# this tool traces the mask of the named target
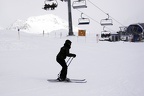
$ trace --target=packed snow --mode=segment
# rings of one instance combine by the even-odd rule
[[[144,70],[144,43],[142,42],[135,43],[129,42],[111,42],[101,41],[97,42],[96,34],[88,33],[86,37],[78,37],[76,32],[75,35],[77,36],[67,36],[66,32],[61,34],[59,31],[46,34],[31,34],[20,31],[20,34],[16,31],[5,30],[1,30],[0,33],[0,92],[0,96],[144,96],[144,75],[143,77]],[[51,83],[46,80],[49,79],[53,79],[57,78],[57,75],[61,69],[61,66],[57,63],[55,59],[57,54],[64,43],[66,39],[72,40],[72,47],[70,51],[72,53],[76,53],[77,57],[73,59],[68,69],[68,78],[85,79],[87,80],[87,83]]]
[[[3,29],[0,25],[0,30],[3,30],[4,28]]]

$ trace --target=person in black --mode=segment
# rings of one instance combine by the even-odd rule
[[[64,81],[68,79],[67,76],[67,65],[65,61],[65,60],[67,56],[70,57],[74,57],[75,59],[76,55],[76,54],[69,53],[70,47],[71,49],[71,43],[73,43],[69,40],[66,40],[63,47],[61,47],[60,51],[57,55],[56,57],[56,61],[62,66],[62,69],[60,73],[60,77],[58,77],[59,82],[60,81]]]

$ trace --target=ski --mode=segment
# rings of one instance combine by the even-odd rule
[[[86,83],[88,81],[79,81],[71,80],[67,82],[66,80],[66,83]]]
[[[48,79],[47,81],[55,83],[56,82],[69,83],[85,83],[88,82],[84,79],[71,79],[68,81],[60,81],[56,79]]]
[[[86,79],[69,79],[72,81],[86,81]]]

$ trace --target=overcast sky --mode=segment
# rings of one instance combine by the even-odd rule
[[[57,10],[51,11],[46,11],[42,9],[42,8],[44,4],[44,0],[8,0],[0,0],[0,26],[5,27],[7,27],[18,19],[20,19],[24,20],[31,16],[35,16],[47,14],[54,14],[59,16],[62,18],[67,20],[67,3],[64,3],[59,0],[57,0],[58,2],[58,8],[55,9]],[[123,24],[121,25],[128,26],[129,24],[136,23],[144,23],[144,0],[88,0],[90,1],[103,10],[104,12],[109,13],[109,15],[121,23]],[[85,17],[87,17],[86,15],[90,16],[92,18],[89,26],[78,26],[77,24],[81,14],[78,10],[72,9],[73,24],[76,26],[82,28],[80,29],[85,29],[91,32],[98,32],[104,28],[99,24],[96,22],[100,22],[100,20],[106,18],[107,16],[100,10],[87,1],[87,4],[88,8],[80,9],[78,9],[86,14]],[[107,27],[114,31],[118,31],[119,29],[120,24],[119,24],[113,20],[114,25],[109,27]],[[77,0],[71,0],[72,2]]]

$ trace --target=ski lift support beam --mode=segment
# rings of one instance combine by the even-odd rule
[[[68,2],[68,14],[69,26],[69,31],[68,35],[70,36],[74,36],[73,29],[73,28],[72,24],[73,26],[72,22],[72,18],[71,5],[71,0],[67,0]]]

